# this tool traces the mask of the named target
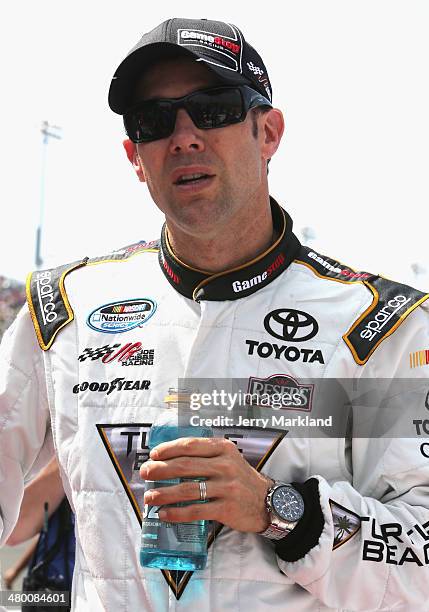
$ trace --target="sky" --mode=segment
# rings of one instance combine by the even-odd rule
[[[43,204],[42,267],[46,268],[89,256],[98,256],[139,240],[158,238],[162,220],[144,185],[138,183],[121,145],[124,135],[121,118],[108,109],[107,94],[113,71],[143,34],[169,17],[213,18],[236,24],[261,55],[269,71],[275,105],[285,113],[286,131],[282,144],[270,166],[270,192],[292,215],[296,234],[302,240],[304,228],[311,228],[313,237],[309,246],[356,269],[379,274],[429,290],[428,223],[429,169],[429,2],[423,0],[289,0],[267,3],[222,0],[207,4],[195,1],[150,3],[136,0],[110,1],[14,0],[3,7],[0,29],[0,51],[3,81],[1,98],[0,130],[1,179],[0,274],[22,280],[34,266],[35,235]],[[61,127],[62,140],[49,139],[44,177],[43,182],[41,125],[44,120]]]

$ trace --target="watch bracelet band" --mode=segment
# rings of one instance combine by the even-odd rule
[[[281,485],[284,485],[293,488],[291,484],[269,479],[271,480],[271,484],[267,491],[266,498],[266,508],[270,516],[271,521],[267,528],[263,532],[259,532],[259,535],[272,540],[279,540],[286,537],[295,527],[298,521],[294,522],[280,521],[282,520],[276,518],[277,524],[272,520],[272,513],[268,499],[272,491]]]
[[[290,533],[292,530],[288,529],[284,529],[275,525],[274,523],[270,523],[270,524],[264,531],[259,533],[259,535],[272,540],[277,540],[281,539]]]

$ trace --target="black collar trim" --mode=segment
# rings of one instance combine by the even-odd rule
[[[263,253],[254,259],[238,267],[227,270],[220,273],[212,274],[191,267],[180,261],[172,252],[168,239],[166,225],[162,227],[159,255],[159,262],[162,270],[167,279],[176,290],[183,295],[198,302],[202,300],[217,301],[233,300],[249,296],[270,283],[282,273],[296,257],[301,247],[299,240],[292,232],[292,219],[277,203],[274,199],[270,198],[274,229],[279,236],[275,242]]]

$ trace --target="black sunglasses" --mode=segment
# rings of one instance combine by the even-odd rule
[[[198,129],[209,129],[220,128],[244,121],[249,109],[260,106],[272,107],[271,101],[250,87],[245,86],[229,86],[217,87],[196,91],[180,98],[168,98],[152,99],[141,102],[130,109],[123,115],[124,123],[127,134],[134,143],[148,142],[168,137],[174,132],[177,110],[183,107],[187,112]]]

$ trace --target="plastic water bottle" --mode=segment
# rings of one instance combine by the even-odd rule
[[[192,571],[204,569],[207,561],[207,545],[209,521],[203,520],[184,523],[172,523],[161,521],[158,514],[160,506],[153,506],[145,505],[142,523],[142,531],[140,557],[141,566],[172,570],[188,570]],[[166,408],[162,413],[153,423],[149,432],[148,445],[150,450],[160,443],[184,437],[212,437],[213,433],[210,428],[191,426],[179,426],[178,407],[188,408],[190,399],[190,394],[189,390],[169,388],[169,395],[165,398]],[[145,490],[178,484],[189,478],[158,481],[145,481]],[[197,502],[186,502],[180,503],[174,506],[184,506],[190,503],[204,503],[198,500]],[[196,474],[195,481],[204,479],[198,479]]]

